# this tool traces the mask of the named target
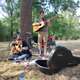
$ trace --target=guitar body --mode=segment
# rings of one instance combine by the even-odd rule
[[[37,32],[42,28],[43,28],[45,24],[43,23],[45,22],[42,22],[38,23],[34,23],[32,24],[33,28],[34,33],[35,32]]]
[[[11,53],[16,54],[22,51],[22,41],[20,41],[16,40],[15,42],[11,44]]]

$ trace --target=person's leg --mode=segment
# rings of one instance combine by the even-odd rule
[[[9,56],[8,60],[14,60],[18,57],[17,53],[14,54]]]
[[[25,59],[26,55],[27,54],[23,54],[23,55],[17,57],[17,60],[21,60]]]
[[[42,55],[42,40],[43,36],[42,32],[39,32],[38,35],[38,46],[39,54]]]
[[[46,57],[47,53],[47,46],[48,34],[47,32],[43,32],[43,36],[44,46],[44,54]]]
[[[23,51],[21,51],[20,54],[18,54],[17,60],[22,60],[26,59],[26,55],[28,58],[27,51],[25,50]]]
[[[25,52],[26,56],[26,59],[31,59],[32,55],[32,52],[30,50],[26,50],[26,54]]]

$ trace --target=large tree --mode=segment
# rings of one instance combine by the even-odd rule
[[[21,35],[24,40],[26,39],[26,34],[25,36],[26,32],[32,32],[32,0],[21,0]]]

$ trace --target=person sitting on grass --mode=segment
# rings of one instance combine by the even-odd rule
[[[20,60],[27,59],[31,58],[32,55],[30,50],[29,49],[29,48],[25,40],[22,40],[20,36],[19,36],[15,39],[14,43],[12,40],[11,47],[11,52],[12,54],[10,58],[8,59],[11,60]]]

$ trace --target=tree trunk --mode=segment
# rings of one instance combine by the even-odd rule
[[[24,39],[26,39],[26,34],[25,36],[26,32],[32,32],[32,0],[21,0],[21,33],[22,39],[26,40]]]
[[[13,38],[13,23],[12,16],[11,14],[10,26],[11,31],[10,40],[14,39]]]

